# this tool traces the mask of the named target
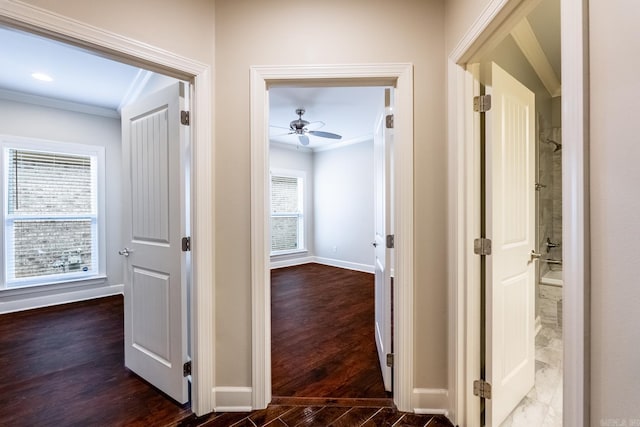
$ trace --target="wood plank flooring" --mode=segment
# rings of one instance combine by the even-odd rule
[[[272,396],[351,398],[386,398],[391,396],[385,392],[379,365],[374,333],[374,275],[317,264],[306,264],[298,266],[276,269],[271,271],[272,312]]]
[[[0,315],[0,426],[87,426],[138,425],[142,426],[167,425],[179,422],[191,413],[189,405],[180,406],[124,367],[123,308],[122,295],[95,300],[36,310]]]
[[[451,425],[444,417],[402,413],[389,406],[387,399],[275,398],[268,409],[246,413],[213,413],[198,418],[190,410],[190,405],[179,405],[124,367],[123,300],[120,295],[95,300],[17,313],[0,315],[0,426],[25,427],[108,426],[183,427],[272,426],[421,426],[438,427]]]

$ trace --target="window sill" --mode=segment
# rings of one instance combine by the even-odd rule
[[[46,292],[54,290],[69,289],[79,287],[85,287],[105,284],[107,280],[107,276],[103,274],[99,274],[93,276],[54,281],[42,283],[1,288],[0,293],[4,296],[32,294]]]

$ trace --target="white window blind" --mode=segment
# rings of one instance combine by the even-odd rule
[[[52,276],[80,276],[97,273],[97,213],[96,157],[92,156],[8,148],[5,152],[5,162],[7,169],[5,185],[6,191],[5,232],[6,239],[5,260],[6,278],[9,286],[19,286],[23,284],[35,284]]]
[[[303,202],[303,195],[302,178],[298,177],[286,176],[272,175],[271,182],[271,249],[272,253],[284,253],[292,251],[303,249],[303,214],[302,210]]]

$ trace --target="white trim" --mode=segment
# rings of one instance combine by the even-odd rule
[[[275,269],[313,263],[336,267],[356,271],[374,274],[375,272],[375,266],[335,259],[312,256],[308,256],[282,259],[271,256],[270,269]]]
[[[413,391],[413,397],[414,407],[413,412],[417,414],[436,414],[443,415],[447,417],[449,416],[448,405],[448,389],[436,389],[414,388]]]
[[[275,269],[294,266],[306,264],[315,262],[315,257],[311,256],[303,256],[305,257],[300,257],[278,260],[279,259],[274,260],[272,259],[270,263],[270,269]]]
[[[25,103],[45,107],[81,113],[110,118],[119,119],[120,115],[116,110],[69,101],[61,100],[38,95],[30,94],[4,89],[0,89],[0,99],[2,99],[14,102]]]
[[[40,292],[24,293],[17,295],[15,299],[11,297],[3,295],[0,301],[0,314],[4,314],[14,312],[58,305],[121,294],[123,294],[124,284],[94,287],[88,288],[85,283],[83,286],[76,286],[82,289],[65,292],[61,292],[58,287],[55,294],[46,295],[46,290],[40,288]]]
[[[214,403],[214,412],[249,412],[253,409],[251,405],[253,392],[251,387],[230,387],[215,387],[212,392],[212,399]]]
[[[414,288],[413,223],[413,66],[409,64],[373,64],[365,65],[265,66],[251,68],[251,218],[252,276],[252,355],[253,409],[264,409],[271,400],[271,341],[270,318],[269,261],[268,198],[264,197],[268,192],[269,155],[268,150],[268,87],[275,83],[293,84],[297,82],[330,85],[332,81],[351,80],[355,84],[389,86],[395,86],[396,105],[395,153],[396,169],[395,189],[396,233],[396,267],[394,321],[397,332],[394,337],[397,361],[394,379],[394,401],[399,410],[408,411],[412,409],[412,400],[414,361],[413,342],[414,338],[413,299]]]
[[[357,263],[335,259],[319,257],[314,257],[314,262],[324,265],[362,272],[374,274],[375,272],[375,266],[365,264]]]
[[[132,64],[177,78],[191,80],[193,84],[192,165],[192,235],[204,237],[192,240],[192,319],[192,344],[191,355],[193,362],[192,387],[192,409],[198,416],[213,411],[212,392],[214,380],[215,305],[214,300],[215,277],[213,232],[215,223],[213,204],[215,188],[212,171],[213,157],[211,121],[212,113],[211,69],[208,65],[115,33],[107,31],[17,0],[0,0],[0,22],[85,47],[117,60],[125,59]]]
[[[563,87],[562,106],[562,131],[563,153],[562,157],[563,231],[563,282],[569,286],[563,286],[563,334],[564,356],[563,382],[564,386],[563,403],[563,426],[589,426],[590,422],[590,338],[590,261],[589,208],[589,113],[588,0],[562,0],[561,5],[561,21],[562,83]]]
[[[118,113],[121,113],[122,109],[128,105],[134,102],[138,99],[145,89],[150,80],[153,75],[153,72],[146,70],[140,69],[130,84],[117,109]]]
[[[450,400],[450,412],[454,423],[471,427],[479,425],[479,400],[472,395],[472,381],[479,365],[479,343],[477,325],[473,320],[480,302],[474,290],[478,282],[477,259],[469,250],[476,235],[475,212],[479,212],[478,196],[479,190],[472,180],[477,174],[473,140],[475,129],[474,119],[470,117],[467,99],[474,94],[471,73],[464,69],[465,64],[487,50],[500,34],[509,33],[516,21],[539,0],[492,0],[448,57],[448,134],[450,175],[449,180],[449,218],[453,219],[449,229],[449,240],[452,244],[449,254],[449,310],[450,316],[449,365],[455,368],[448,378],[454,387]],[[588,0],[562,0],[561,6],[562,47],[563,177],[563,213],[564,273],[566,281],[574,286],[563,287],[564,356],[566,362],[564,372],[563,425],[589,426],[589,353],[588,349],[589,305],[588,162]]]
[[[536,73],[551,96],[556,97],[561,95],[561,84],[555,72],[528,21],[525,17],[519,24],[517,24],[511,32],[513,39]]]

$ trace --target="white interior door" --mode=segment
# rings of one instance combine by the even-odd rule
[[[486,188],[487,215],[486,219],[487,235],[492,241],[492,254],[487,257],[486,330],[486,380],[492,385],[492,397],[486,401],[487,426],[496,427],[502,422],[534,386],[535,368],[535,335],[534,331],[535,279],[534,263],[531,254],[535,246],[535,201],[534,197],[535,181],[535,96],[531,91],[495,64],[491,64],[491,85],[486,88],[491,97],[492,105],[486,116],[487,177]]]
[[[386,235],[392,234],[391,225],[391,170],[390,166],[391,160],[390,152],[392,144],[392,129],[388,129],[385,124],[385,116],[390,113],[391,90],[386,88],[385,93],[386,104],[385,111],[377,122],[374,134],[374,189],[375,211],[374,217],[375,225],[374,241],[375,263],[375,332],[376,342],[385,390],[392,391],[392,368],[387,365],[387,354],[392,353],[391,310],[391,249],[387,248],[386,241]]]
[[[176,83],[128,106],[122,110],[123,156],[125,176],[124,207],[125,248],[121,252],[125,261],[125,366],[180,403],[188,402],[188,380],[183,374],[183,364],[188,361],[187,306],[187,254],[182,251],[181,238],[187,235],[186,190],[183,156],[187,141],[185,127],[180,124],[180,113],[184,106],[185,83]]]

